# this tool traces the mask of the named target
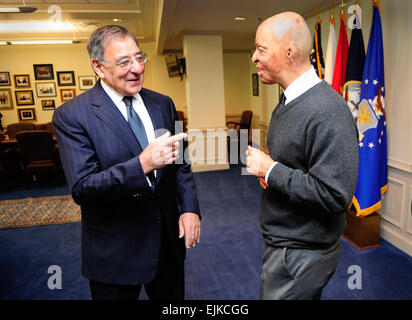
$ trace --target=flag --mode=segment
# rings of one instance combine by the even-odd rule
[[[311,61],[319,78],[323,79],[324,75],[324,70],[325,66],[323,57],[323,53],[321,43],[321,21],[319,18],[315,25],[314,30],[314,38],[313,47],[311,55]]]
[[[343,95],[343,89],[345,78],[347,60],[348,52],[348,43],[346,30],[345,19],[345,15],[341,13],[340,18],[340,32],[337,47],[333,77],[332,86],[339,94]]]
[[[358,182],[353,201],[358,216],[366,216],[378,210],[381,206],[381,195],[387,191],[387,148],[386,125],[385,100],[384,59],[382,29],[380,14],[379,1],[374,0],[373,19],[364,70],[361,92],[359,110],[359,114],[357,122],[360,136],[359,139],[359,163]]]
[[[331,15],[329,28],[330,27],[326,56],[325,71],[325,81],[329,83],[330,85],[332,84],[334,67],[335,65],[335,61],[337,45],[336,38],[335,25],[335,21],[333,15]]]
[[[359,23],[357,23],[352,32],[348,55],[346,73],[345,78],[345,82],[343,90],[343,95],[355,119],[357,119],[358,115],[358,110],[360,99],[361,87],[363,75],[365,60],[365,49],[360,20],[361,18],[356,12],[356,19],[359,19]]]

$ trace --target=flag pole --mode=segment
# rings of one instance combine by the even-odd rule
[[[319,53],[319,43],[318,34],[317,29],[318,31],[318,25],[321,25],[322,23],[320,16],[320,10],[318,7],[317,12],[317,21],[315,25],[314,32],[315,38],[316,52],[317,63],[318,75],[322,80],[324,77],[322,73],[322,68]]]
[[[344,22],[345,20],[345,14],[344,9],[346,5],[346,3],[342,0],[340,4],[339,3],[340,11],[340,16],[343,20]]]

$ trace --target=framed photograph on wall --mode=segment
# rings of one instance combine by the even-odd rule
[[[10,75],[10,73],[8,72],[0,72],[0,86],[11,86]]]
[[[47,110],[54,110],[55,108],[55,100],[51,99],[47,99],[49,100],[43,100],[41,101],[42,107],[42,109],[46,111]]]
[[[28,105],[34,105],[34,101],[33,92],[32,90],[25,90],[23,91],[15,91],[16,100],[17,106]]]
[[[20,122],[21,121],[36,121],[36,117],[35,110],[34,108],[27,108],[23,109],[17,109]]]
[[[55,97],[56,95],[56,87],[54,82],[41,82],[35,84],[37,97]]]
[[[76,96],[74,88],[69,88],[65,89],[60,89],[60,91],[61,101],[67,101],[75,97]]]
[[[52,64],[34,64],[33,66],[34,68],[35,80],[52,80],[54,79],[54,75],[53,66]]]
[[[30,88],[30,78],[29,74],[16,74],[14,75],[14,79],[15,87],[18,88]]]
[[[259,78],[257,73],[253,73],[252,76],[252,88],[253,96],[259,96]]]
[[[58,85],[61,86],[74,86],[75,84],[75,82],[74,71],[59,71],[55,74],[57,74]]]
[[[13,102],[11,90],[10,88],[2,88],[4,89],[0,89],[0,110],[8,110],[13,109]]]
[[[86,90],[90,89],[95,85],[96,81],[96,77],[94,76],[79,76],[79,86],[80,90]]]

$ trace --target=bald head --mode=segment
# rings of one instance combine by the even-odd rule
[[[282,45],[287,46],[294,45],[298,50],[296,58],[302,59],[306,62],[312,50],[311,37],[311,33],[308,26],[303,17],[296,13],[292,12],[285,12],[271,17],[264,21],[259,27],[266,28],[272,33],[275,41],[279,41]]]
[[[279,83],[285,88],[289,83],[308,70],[311,66],[309,58],[312,48],[311,33],[308,26],[303,17],[296,13],[292,12],[285,12],[271,17],[262,22],[257,31],[256,36],[256,50],[252,58],[256,64],[263,83]]]

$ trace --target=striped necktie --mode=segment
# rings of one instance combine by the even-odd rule
[[[143,123],[141,119],[135,111],[132,105],[132,101],[133,97],[125,96],[123,99],[126,105],[127,109],[127,115],[128,123],[140,144],[143,150],[148,146],[148,140],[145,128]],[[155,178],[153,170],[147,174],[151,182],[153,191],[155,188]]]
[[[132,105],[132,101],[133,97],[127,96],[126,95],[123,99],[126,105],[127,109],[127,118],[129,125],[134,133],[142,148],[143,149],[145,149],[148,144],[148,140],[143,122],[135,111]]]

